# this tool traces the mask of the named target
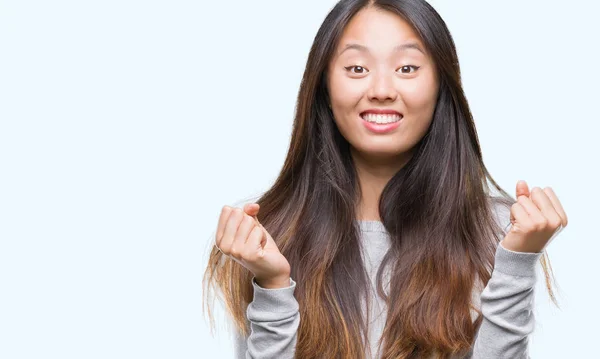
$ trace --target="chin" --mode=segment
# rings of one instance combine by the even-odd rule
[[[368,144],[364,143],[357,149],[358,152],[363,154],[366,156],[374,157],[373,156],[384,158],[390,158],[399,156],[403,153],[402,149],[396,148],[392,146],[387,146],[380,144],[376,144],[372,143]]]

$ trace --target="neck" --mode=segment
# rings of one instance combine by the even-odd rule
[[[359,153],[351,148],[351,153],[355,167],[357,171],[358,179],[361,195],[357,209],[357,214],[358,220],[375,221],[381,221],[379,210],[379,201],[384,188],[389,181],[410,159],[410,155],[403,154],[392,157],[385,158],[380,156],[372,156]]]

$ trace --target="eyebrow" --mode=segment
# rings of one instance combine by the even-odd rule
[[[411,42],[399,45],[398,45],[392,50],[395,52],[400,51],[404,51],[409,49],[413,49],[417,50],[425,55],[425,51],[415,42]],[[339,52],[338,57],[345,51],[351,49],[355,49],[360,51],[368,53],[370,52],[367,46],[354,43],[349,43]]]

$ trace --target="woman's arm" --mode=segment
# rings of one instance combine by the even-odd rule
[[[296,283],[291,277],[289,287],[270,289],[260,287],[253,276],[252,281],[254,289],[254,299],[248,306],[246,314],[251,326],[250,336],[242,336],[240,332],[234,328],[235,359],[267,359],[272,358],[285,359],[294,357],[298,327],[300,322],[299,306],[294,294]]]
[[[481,308],[483,316],[483,320],[474,343],[472,354],[467,358],[478,359],[494,359],[498,358],[525,359],[529,358],[528,349],[529,335],[533,332],[535,324],[533,311],[534,307],[534,289],[536,281],[536,265],[543,253],[527,253],[510,251],[499,244],[496,251],[494,269],[490,280],[481,294]]]

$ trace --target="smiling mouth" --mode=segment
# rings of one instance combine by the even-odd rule
[[[398,122],[404,117],[400,114],[381,114],[365,113],[360,115],[361,118],[366,121],[375,124],[379,124],[383,125]]]

